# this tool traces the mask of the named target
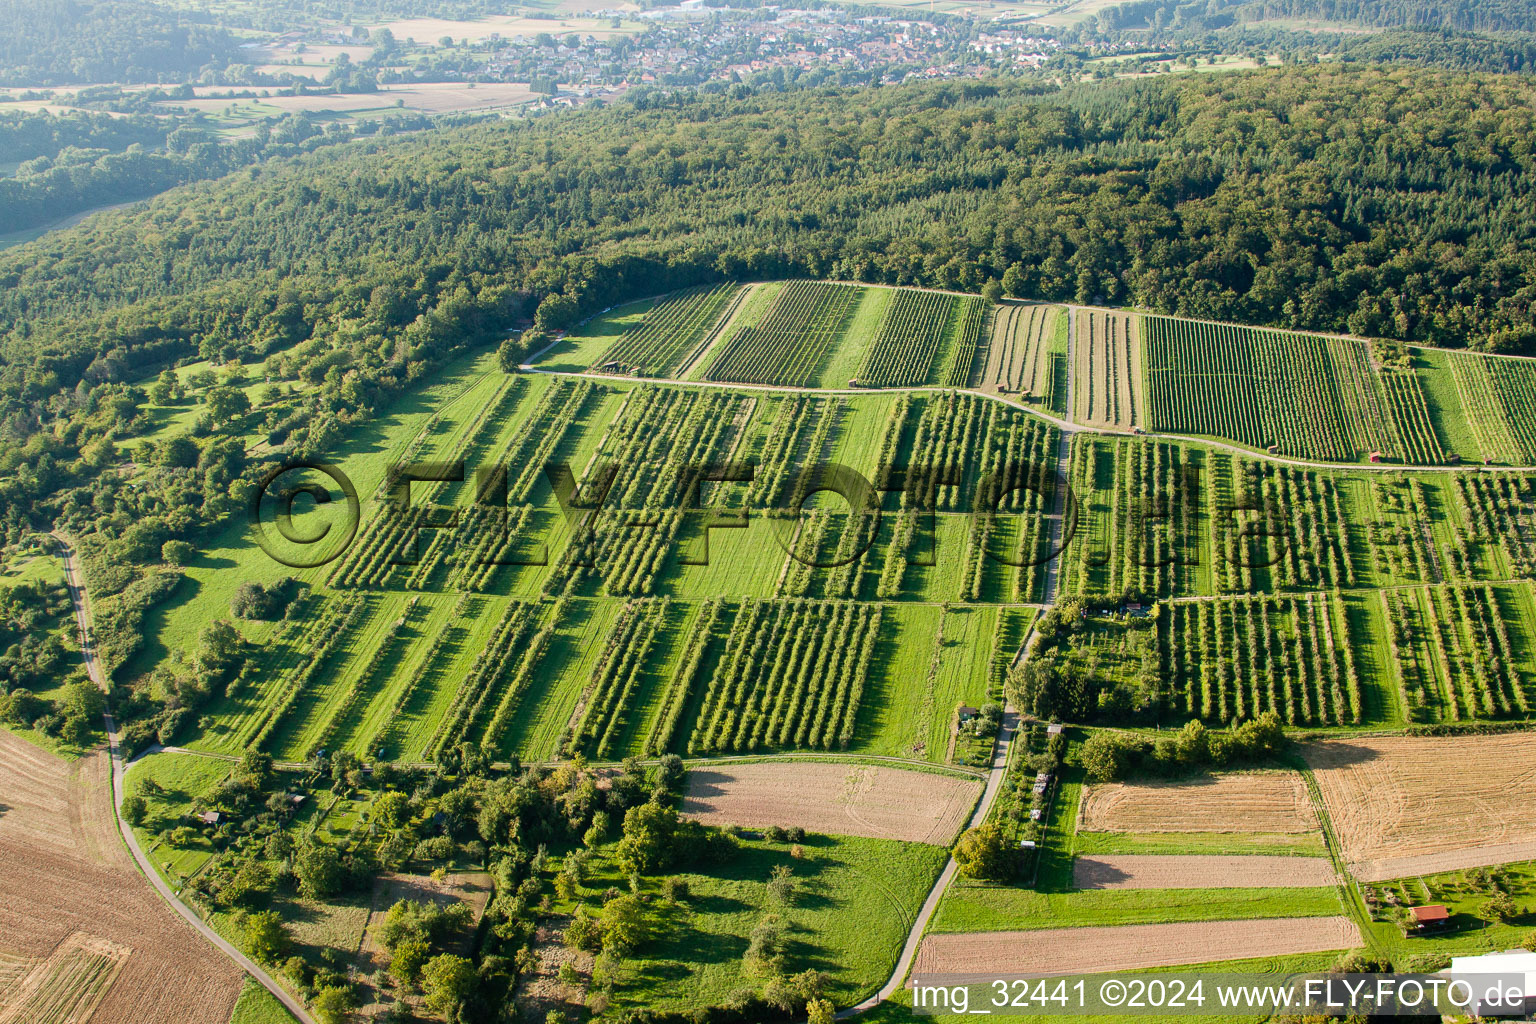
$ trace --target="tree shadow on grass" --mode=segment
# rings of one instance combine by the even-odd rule
[[[753,905],[745,901],[722,895],[699,895],[688,898],[688,906],[697,913],[711,915],[725,915],[745,912],[753,909]]]
[[[650,951],[655,953],[659,960],[673,960],[689,963],[723,963],[741,959],[748,947],[748,939],[742,936],[703,931],[682,922],[652,945]]]

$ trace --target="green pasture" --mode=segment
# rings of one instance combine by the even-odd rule
[[[1263,833],[1181,832],[1143,833],[1077,831],[1072,838],[1072,849],[1075,856],[1119,854],[1126,855],[1293,856],[1328,856],[1322,832],[1267,834]]]

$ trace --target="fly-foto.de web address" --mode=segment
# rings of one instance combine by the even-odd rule
[[[1314,973],[1283,975],[1254,973],[1169,972],[1143,975],[1081,975],[1038,977],[980,978],[973,975],[915,975],[911,986],[913,1010],[924,1015],[1081,1015],[1106,1014],[1115,1016],[1242,1013],[1263,1014],[1281,1012],[1382,1015],[1520,1015],[1536,1003],[1536,986],[1528,986],[1525,974],[1340,974]],[[1532,987],[1531,1003],[1526,1002],[1526,988]]]

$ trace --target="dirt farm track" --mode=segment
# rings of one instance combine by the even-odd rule
[[[243,973],[220,955],[167,907],[137,871],[119,837],[111,806],[107,755],[104,749],[72,763],[63,761],[6,732],[0,731],[0,862],[7,868],[0,876],[0,1021],[9,1024],[45,1019],[94,1024],[195,1024],[227,1021],[242,985]]]

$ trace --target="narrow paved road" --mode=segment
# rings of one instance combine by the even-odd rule
[[[930,921],[958,871],[957,861],[951,856],[927,897],[911,928],[892,974],[879,991],[857,1004],[837,1013],[838,1018],[848,1018],[874,1008],[894,995],[904,984]],[[985,787],[966,827],[974,828],[982,824],[990,812],[1006,776],[1013,744],[1020,722],[1017,711],[1010,703],[1005,709]],[[1081,429],[1073,423],[1035,412],[1061,429],[1058,449],[1057,480],[1049,522],[1051,552],[1059,549],[1065,524],[1068,466],[1072,434]],[[1074,307],[1068,307],[1069,320],[1065,408],[1072,409],[1072,345],[1075,334]],[[1043,590],[1043,602],[1047,608],[1053,604],[1059,575],[1056,569],[1059,558],[1053,557],[1047,562]],[[1029,657],[1034,633],[1032,628],[1025,637],[1013,662],[1015,667]],[[1026,408],[996,395],[985,395],[1019,408]]]
[[[111,711],[109,694],[105,721],[109,742],[114,811],[121,836],[145,877],[176,912],[218,949],[268,990],[303,1024],[316,1024],[303,1005],[272,979],[265,971],[210,928],[188,907],[176,897],[162,879],[141,847],[131,827],[121,816],[126,769],[120,744],[120,734]],[[91,610],[73,547],[63,535],[53,534],[60,546],[66,581],[73,602],[80,635],[82,659],[89,676],[105,694],[108,690],[94,644]]]

